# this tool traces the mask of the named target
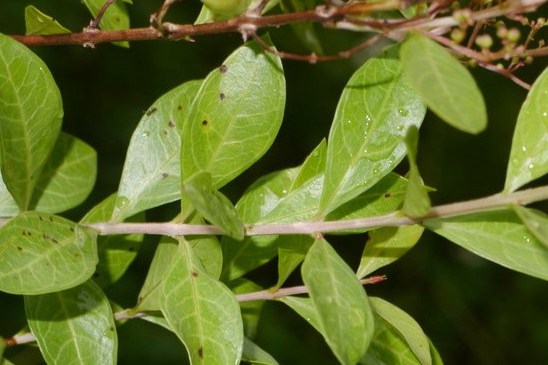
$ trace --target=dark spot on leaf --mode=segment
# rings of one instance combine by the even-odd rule
[[[118,16],[117,18],[116,16],[115,21],[119,23],[121,20]]]
[[[158,108],[154,107],[150,109],[146,112],[147,117],[148,116],[150,116],[158,110],[156,109]]]
[[[69,230],[74,233],[75,231],[73,227],[70,227]]]
[[[109,330],[112,332],[114,332],[114,327],[109,327]]]
[[[165,179],[170,175],[167,173],[162,173],[162,178]]]
[[[390,198],[391,196],[391,194],[389,193],[385,193],[384,196],[386,198]]]
[[[205,357],[203,355],[203,347],[200,346],[199,350],[198,348],[198,354],[200,358],[201,358]]]
[[[28,233],[24,230],[21,232],[23,236],[26,236],[27,234]]]
[[[208,123],[208,121],[206,120],[204,120],[200,123],[204,126],[206,126]]]
[[[56,238],[51,238],[52,242],[57,244],[58,242],[59,244],[58,240],[54,239]]]
[[[221,65],[219,69],[222,74],[226,73],[228,71],[228,67],[227,66],[223,64],[224,65]]]
[[[178,111],[182,110],[182,106],[180,105],[178,105],[177,108],[177,110],[180,110]]]
[[[22,247],[18,246],[17,245],[17,250],[22,251],[23,250]]]
[[[220,96],[220,100],[224,100],[226,96],[224,93],[220,93],[219,98]]]
[[[176,126],[174,122],[175,121],[170,120],[168,123],[168,127],[173,128]]]
[[[43,221],[43,217],[41,216],[39,216],[39,220],[42,221]]]
[[[192,273],[191,271],[191,275],[194,277],[198,277],[198,273],[193,271]]]
[[[163,133],[164,135],[168,135],[168,131],[166,130],[164,130]]]
[[[48,218],[50,222],[53,222],[53,219],[50,215]]]

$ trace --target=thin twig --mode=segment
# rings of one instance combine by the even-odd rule
[[[273,300],[292,295],[305,294],[309,292],[308,287],[303,285],[278,289],[278,290],[274,292],[267,290],[235,295],[238,302],[260,301],[267,300]],[[32,333],[28,332],[4,339],[6,347],[11,347],[36,342],[36,338]],[[146,317],[150,314],[146,312],[136,312],[132,309],[124,309],[113,314],[115,320],[120,321]],[[375,284],[386,280],[386,275],[378,275],[359,280],[361,285]]]
[[[90,29],[98,29],[101,21],[108,8],[116,2],[116,0],[107,0],[99,10],[95,19],[91,21],[88,27],[88,31]]]

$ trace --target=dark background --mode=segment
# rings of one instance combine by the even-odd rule
[[[368,293],[391,301],[409,313],[418,321],[437,347],[446,364],[548,364],[548,283],[510,271],[470,254],[445,240],[426,232],[418,245],[398,262],[379,271],[389,276],[389,281],[367,288]],[[65,116],[63,129],[89,143],[97,150],[99,158],[99,174],[94,191],[82,207],[67,213],[68,217],[77,220],[89,209],[117,189],[130,136],[143,113],[154,100],[167,91],[183,82],[204,77],[243,41],[238,33],[198,37],[194,43],[161,41],[132,43],[130,50],[104,44],[92,50],[77,46],[42,47],[33,49],[48,65],[58,84],[63,96]],[[527,92],[501,76],[474,68],[474,74],[486,100],[489,117],[489,129],[477,136],[469,135],[448,127],[429,112],[421,130],[419,163],[425,182],[438,190],[431,195],[434,204],[464,200],[496,193],[502,189],[515,121]],[[346,82],[368,55],[366,50],[349,60],[311,65],[306,63],[284,60],[287,85],[287,104],[282,128],[272,148],[256,165],[223,190],[235,201],[250,183],[265,173],[300,164],[306,156],[328,132],[339,96]],[[283,364],[336,364],[335,360],[320,336],[299,317],[280,303],[265,303],[256,342]],[[133,320],[119,327],[119,364],[167,364],[184,363],[186,356],[183,346],[167,331],[139,320]],[[0,33],[24,34],[24,6],[33,4],[72,30],[80,29],[90,21],[85,6],[74,0],[36,1],[2,0],[0,4]],[[157,240],[147,237],[138,258],[124,278],[108,291],[109,296],[123,306],[132,306],[148,268]],[[22,298],[0,294],[0,335],[8,337],[24,326]],[[320,31],[321,39],[328,53],[346,49],[359,42],[363,35],[341,31]],[[327,238],[352,265],[357,264],[365,238],[361,236]],[[270,30],[274,42],[280,50],[306,52],[290,28]],[[158,1],[137,1],[129,9],[133,26],[147,26],[149,14],[162,4]],[[191,22],[199,10],[198,1],[187,1],[173,7],[166,20],[178,22]],[[253,279],[265,285],[273,285],[277,266],[273,263],[250,274]],[[518,75],[531,83],[548,64],[540,58]],[[16,350],[11,353],[22,363],[40,363],[35,350]],[[168,220],[175,210],[175,205],[162,209],[153,209],[148,220]],[[538,36],[546,37],[546,31]]]

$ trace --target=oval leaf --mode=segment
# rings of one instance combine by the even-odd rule
[[[421,236],[424,228],[415,224],[410,226],[390,227],[379,228],[369,232],[369,237],[362,255],[359,267],[357,271],[357,275],[360,279],[368,275],[376,270],[389,264],[399,259],[413,247],[417,243]]]
[[[531,181],[548,173],[548,67],[537,79],[530,90],[526,99],[521,108],[514,133],[507,172],[505,187],[505,191],[513,191]]]
[[[170,326],[186,347],[192,364],[238,364],[240,360],[243,346],[243,325],[239,306],[233,293],[220,282],[210,277],[203,268],[198,258],[194,253],[189,243],[180,238],[179,245],[173,254],[169,269],[166,273],[165,280],[162,286],[163,299],[161,303],[162,311]]]
[[[520,206],[513,206],[514,209],[518,215],[530,232],[534,234],[537,239],[547,247],[548,247],[548,216],[544,212],[533,209]]]
[[[416,160],[417,158],[418,138],[418,130],[415,126],[411,126],[408,130],[406,136],[405,141],[410,169],[408,174],[409,180],[402,211],[408,216],[414,218],[418,218],[424,216],[429,212],[431,205],[427,190],[423,183]]]
[[[548,280],[548,249],[535,238],[524,225],[513,210],[501,210],[476,213],[456,217],[440,219],[428,219],[423,224],[429,229],[462,247],[480,256],[513,270],[546,280]]]
[[[25,297],[25,309],[30,329],[35,336],[44,358],[48,364],[116,364],[117,358],[117,338],[113,314],[107,297],[92,281],[88,281],[72,289],[55,293]]]
[[[16,294],[42,294],[71,288],[86,281],[94,273],[97,262],[96,239],[96,232],[60,217],[44,213],[32,212],[25,212],[11,219],[0,230],[0,268],[0,291]]]
[[[254,43],[247,43],[228,57],[219,68],[210,73],[203,83],[193,103],[183,130],[182,145],[182,167],[183,183],[197,173],[207,172],[211,174],[213,187],[218,188],[224,185],[245,170],[267,151],[274,139],[281,124],[285,102],[285,81],[280,58],[266,51]]]
[[[414,88],[430,109],[444,121],[454,127],[463,131],[476,134],[484,130],[487,124],[487,116],[485,104],[481,93],[469,71],[443,47],[425,36],[420,34],[411,34],[403,43],[400,54],[405,75]]]
[[[117,203],[113,215],[113,220],[120,221],[139,212],[177,200],[181,198],[180,170],[181,131],[183,127],[183,122],[193,99],[202,81],[189,81],[170,91],[155,101],[143,116],[132,136],[128,149],[118,191]]]
[[[308,252],[302,266],[302,278],[309,290],[309,294],[318,314],[320,332],[339,361],[343,364],[355,364],[364,356],[372,337],[374,329],[373,315],[365,292],[352,270],[338,255],[324,239],[317,239]]]
[[[46,65],[33,53],[23,45],[9,37],[0,34],[0,109],[0,159],[2,175],[5,184],[22,211],[29,209],[34,188],[37,183],[41,172],[54,146],[60,130],[63,113],[61,96],[56,84]]]
[[[419,127],[425,115],[425,107],[402,75],[400,62],[397,58],[397,48],[393,47],[380,56],[370,59],[354,73],[344,90],[338,104],[333,124],[329,134],[326,167],[326,174],[322,196],[320,216],[324,216],[331,211],[367,190],[379,181],[397,165],[405,155],[404,139],[407,128],[412,125]]]
[[[370,302],[375,313],[397,332],[403,339],[408,347],[413,353],[422,365],[431,365],[432,363],[429,340],[417,322],[403,310],[388,302],[379,298],[370,298]],[[385,347],[390,347],[387,343]]]

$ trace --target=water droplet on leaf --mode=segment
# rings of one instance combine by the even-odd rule
[[[408,116],[409,112],[406,108],[402,107],[400,107],[398,108],[398,112],[401,116],[405,117]]]
[[[150,135],[150,131],[146,130],[141,134],[145,137],[149,137]]]
[[[120,209],[122,209],[127,206],[130,202],[128,198],[123,196],[117,198],[116,206]]]

